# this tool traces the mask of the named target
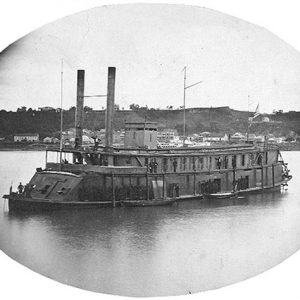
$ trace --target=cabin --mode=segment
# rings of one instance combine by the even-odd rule
[[[126,122],[125,125],[125,132],[124,143],[125,147],[129,148],[132,147],[139,148],[156,149],[157,147],[157,123],[153,122]]]

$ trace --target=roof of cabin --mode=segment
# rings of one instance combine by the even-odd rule
[[[245,144],[237,144],[233,145],[213,146],[207,146],[196,148],[197,147],[189,148],[174,148],[154,149],[132,148],[114,148],[113,155],[120,156],[150,156],[173,157],[194,156],[217,155],[227,155],[243,153],[252,153],[263,150],[263,147]],[[73,153],[95,153],[92,146],[91,148],[73,149],[75,148],[64,148],[62,152]],[[60,152],[59,147],[55,146],[48,147],[47,150],[48,151]],[[99,147],[97,153],[106,154],[105,147]],[[275,150],[274,145],[268,145],[268,150]]]

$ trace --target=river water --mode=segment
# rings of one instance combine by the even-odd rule
[[[154,296],[186,294],[216,288],[251,277],[274,266],[295,252],[300,246],[300,212],[299,185],[300,171],[298,167],[300,162],[300,152],[284,152],[283,157],[289,164],[293,178],[287,190],[248,195],[236,200],[226,200],[214,202],[196,201],[182,202],[169,207],[125,208],[105,208],[92,210],[13,214],[8,212],[7,204],[0,199],[0,248],[9,256],[35,271],[61,282],[92,291],[129,296]],[[37,167],[44,166],[45,152],[0,152],[0,195],[7,194],[12,181],[15,189],[20,181],[27,183]]]

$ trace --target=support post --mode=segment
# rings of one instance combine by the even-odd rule
[[[148,201],[149,199],[149,176],[147,171],[146,176],[146,197]]]
[[[264,170],[262,165],[261,170],[261,185],[263,191],[264,189]]]
[[[116,206],[115,199],[115,188],[114,179],[114,175],[112,172],[111,176],[112,184],[112,204],[114,208]]]
[[[194,195],[196,195],[196,173],[193,174],[194,184]]]
[[[129,181],[130,195],[130,200],[134,200],[132,198],[132,188],[131,175],[129,175]]]
[[[164,200],[165,198],[165,176],[163,173],[162,177],[163,181],[163,189],[162,196]]]
[[[45,169],[47,165],[48,155],[48,151],[46,150],[45,164]]]
[[[275,175],[274,172],[275,174],[274,169],[274,164],[272,164],[272,183],[274,188],[275,186]]]
[[[236,171],[234,167],[233,172],[233,185],[232,183],[233,187],[233,191],[237,191],[235,190],[236,184]]]

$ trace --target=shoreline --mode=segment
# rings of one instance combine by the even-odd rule
[[[37,145],[31,145],[33,144],[27,145],[23,145],[15,144],[17,145],[10,144],[6,146],[0,143],[0,152],[3,151],[12,151],[10,152],[17,151],[46,151],[48,144],[42,145],[41,144]],[[300,143],[288,143],[290,144],[278,145],[277,145],[279,150],[282,151],[300,151]]]

